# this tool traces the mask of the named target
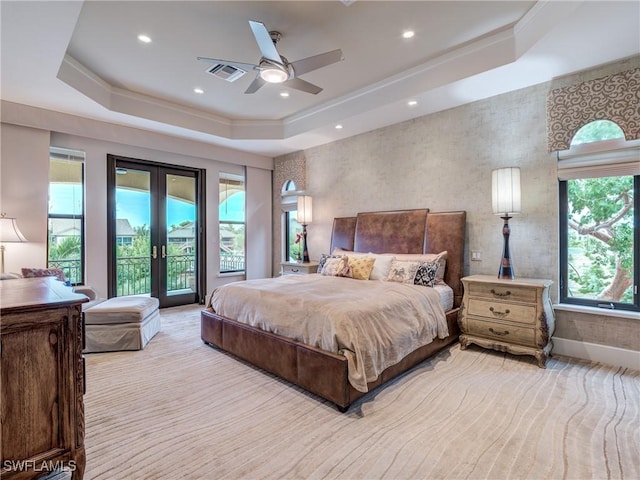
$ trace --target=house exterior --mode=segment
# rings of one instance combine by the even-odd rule
[[[135,231],[131,225],[128,219],[116,219],[116,244],[120,246],[131,246],[136,235]]]

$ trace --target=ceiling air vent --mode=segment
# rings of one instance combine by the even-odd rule
[[[208,73],[218,78],[225,80],[229,82],[233,82],[244,75],[247,72],[237,67],[225,64],[217,64],[207,69],[207,73]]]

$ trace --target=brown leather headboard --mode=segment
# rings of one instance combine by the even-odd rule
[[[431,212],[427,209],[409,210],[359,213],[356,217],[343,217],[334,219],[331,243],[331,252],[336,247],[356,252],[387,253],[438,253],[446,250],[448,254],[445,281],[454,291],[454,306],[460,306],[462,298],[462,284],[460,280],[463,276],[466,220],[466,211],[448,212]]]

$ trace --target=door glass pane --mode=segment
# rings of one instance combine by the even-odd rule
[[[149,294],[151,290],[151,246],[150,235],[151,213],[150,172],[132,169],[116,168],[116,252],[117,296],[141,294]]]
[[[162,253],[166,260],[166,275],[167,295],[173,295],[195,292],[196,288],[196,225],[195,221],[196,217],[196,185],[195,178],[171,174],[167,174],[166,179],[166,212],[167,238],[163,244],[165,249]]]

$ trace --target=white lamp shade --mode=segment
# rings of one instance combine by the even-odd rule
[[[309,225],[312,221],[312,196],[299,196],[297,206],[297,222],[303,225]]]
[[[0,242],[27,242],[27,240],[19,229],[15,218],[0,216]]]
[[[492,206],[494,214],[516,214],[521,212],[520,168],[516,167],[500,168],[492,171]]]

